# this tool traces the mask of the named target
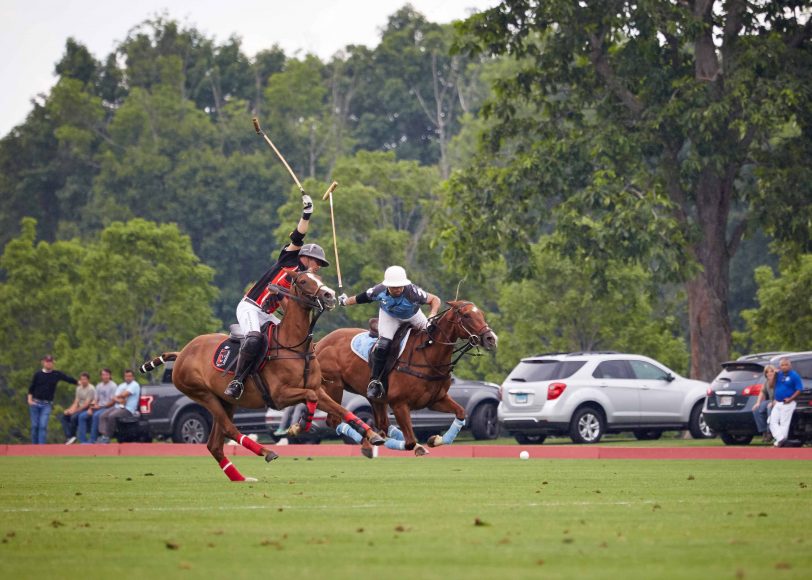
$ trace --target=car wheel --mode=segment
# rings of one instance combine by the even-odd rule
[[[693,409],[690,416],[689,429],[691,436],[695,439],[708,439],[716,436],[715,432],[709,427],[705,421],[703,411],[703,403],[699,402]]]
[[[210,427],[207,419],[200,411],[187,411],[181,415],[174,425],[172,440],[176,443],[183,443],[198,444],[205,443],[209,437]]]
[[[519,433],[514,435],[514,437],[518,443],[523,444],[543,444],[546,439],[546,435],[528,435]]]
[[[662,431],[658,430],[636,430],[632,432],[637,440],[655,440],[660,439],[662,435]]]
[[[722,432],[723,433],[719,433],[720,438],[725,445],[749,445],[753,438],[753,435],[742,435],[726,433]]]
[[[497,405],[493,403],[482,403],[476,407],[471,415],[470,422],[470,427],[473,437],[478,440],[492,440],[498,438],[500,429],[497,417]]]
[[[605,426],[602,413],[593,407],[583,407],[575,412],[570,424],[570,436],[574,443],[598,443],[604,434]]]

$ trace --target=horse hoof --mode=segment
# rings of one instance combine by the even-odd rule
[[[374,456],[372,447],[362,447],[361,452],[363,456],[371,460]]]
[[[246,477],[242,480],[233,481],[236,483],[253,483],[258,482],[258,479],[253,477]]]
[[[442,438],[438,435],[434,435],[429,438],[427,442],[428,446],[432,448],[438,447],[442,445],[443,445],[443,443]]]
[[[429,455],[429,451],[423,446],[421,444],[417,444],[414,449],[415,456],[419,457],[427,455]]]
[[[270,462],[278,458],[280,456],[274,452],[270,450],[269,450],[267,454],[265,456],[265,460],[266,462]]]
[[[383,445],[386,442],[383,438],[376,434],[372,433],[368,440],[372,445],[377,446]]]
[[[288,429],[287,434],[288,437],[296,437],[300,434],[302,430],[301,426],[297,423],[295,424],[294,424]]]

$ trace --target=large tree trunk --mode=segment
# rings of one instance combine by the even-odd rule
[[[706,169],[700,178],[697,190],[697,204],[696,215],[702,238],[692,247],[695,258],[703,269],[687,285],[689,322],[691,346],[691,378],[710,381],[718,374],[721,363],[730,358],[731,332],[728,308],[730,255],[726,236],[732,181],[713,175],[711,170]]]

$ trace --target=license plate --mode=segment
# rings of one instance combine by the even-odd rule
[[[515,395],[515,403],[518,404],[527,404],[528,402],[528,394],[526,393],[519,393]]]
[[[733,404],[733,396],[721,396],[719,401],[719,405],[722,406],[732,406]]]

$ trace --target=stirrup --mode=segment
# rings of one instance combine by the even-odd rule
[[[225,391],[224,394],[233,398],[236,400],[239,400],[243,394],[244,390],[244,386],[242,382],[236,379],[235,379],[230,382]]]
[[[367,393],[367,397],[373,399],[382,399],[385,395],[382,382],[377,379],[373,379],[368,383]]]

